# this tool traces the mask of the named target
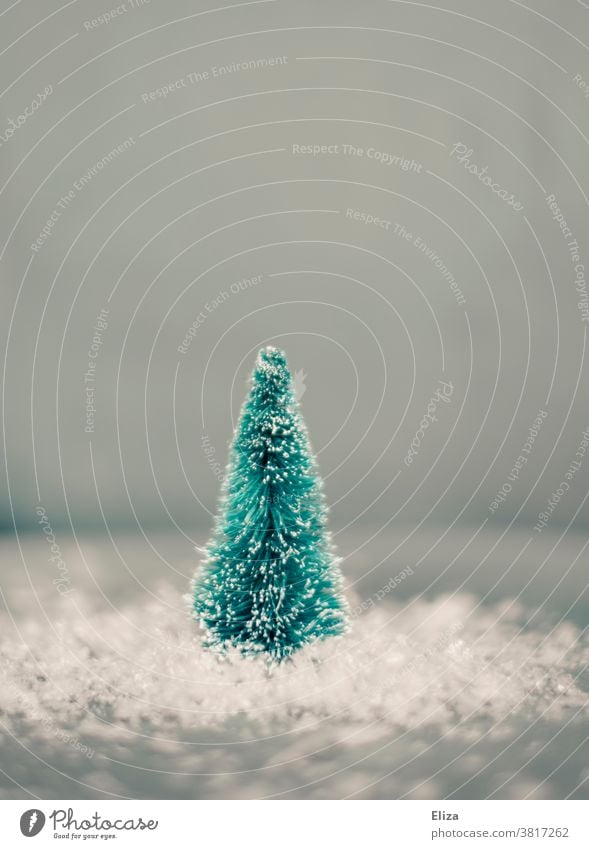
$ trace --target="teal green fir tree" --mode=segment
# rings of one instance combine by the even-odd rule
[[[320,480],[305,425],[293,389],[285,354],[272,346],[259,352],[252,378],[250,393],[243,406],[231,450],[214,535],[205,549],[205,559],[194,581],[193,614],[205,631],[204,645],[224,653],[234,647],[245,655],[265,655],[270,662],[280,662],[313,641],[342,634],[347,628],[347,606],[341,590],[341,575],[326,526],[326,507]]]

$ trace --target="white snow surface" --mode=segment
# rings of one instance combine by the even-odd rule
[[[115,608],[112,603],[98,607],[88,592],[62,596],[51,611],[13,621],[8,613],[3,616],[1,662],[0,705],[5,749],[3,795],[22,798],[23,793],[54,798],[151,796],[306,797],[381,796],[440,797],[454,793],[459,797],[581,795],[588,779],[586,739],[589,727],[586,665],[589,660],[588,635],[566,620],[549,624],[513,600],[483,607],[473,595],[459,594],[375,605],[353,619],[349,634],[307,647],[290,662],[269,670],[265,662],[233,656],[223,659],[201,647],[199,632],[177,590],[164,582],[149,593]],[[552,776],[542,758],[552,752],[554,768],[560,765],[570,750],[563,778]]]

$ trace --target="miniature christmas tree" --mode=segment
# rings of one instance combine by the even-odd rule
[[[233,646],[246,655],[265,653],[272,661],[281,661],[315,640],[343,634],[347,621],[347,606],[341,593],[341,577],[326,526],[326,508],[314,457],[311,451],[307,433],[293,390],[285,355],[274,347],[260,350],[252,378],[251,391],[242,409],[232,448],[214,535],[205,550],[207,556],[194,583],[193,612],[205,631],[205,644],[222,652]]]

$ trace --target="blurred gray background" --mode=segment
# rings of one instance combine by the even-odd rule
[[[119,6],[18,0],[0,12],[0,250],[4,444],[0,517],[5,535],[1,585],[13,613],[28,594],[29,580],[50,588],[58,572],[48,561],[38,510],[44,510],[75,583],[91,579],[114,605],[165,578],[183,593],[211,525],[227,451],[258,348],[271,343],[286,350],[325,484],[331,521],[349,585],[366,598],[407,565],[416,567],[395,598],[465,589],[486,601],[518,596],[531,607],[587,625],[588,458],[583,442],[589,423],[587,380],[587,135],[589,131],[589,10],[580,0],[416,3],[409,0],[262,0],[240,3],[128,1]],[[527,441],[541,410],[542,426]]]
[[[580,3],[565,3],[551,26],[549,2],[528,11],[521,3],[465,4],[263,2],[239,4],[212,13],[192,3],[151,2],[92,26],[92,15],[108,10],[77,2],[65,8],[22,2],[3,16],[4,53],[2,111],[5,130],[48,85],[54,90],[1,147],[3,335],[7,340],[4,416],[10,497],[3,485],[4,525],[31,526],[39,500],[57,524],[80,527],[208,525],[219,487],[200,445],[207,434],[222,464],[257,348],[269,341],[285,348],[293,369],[307,374],[303,408],[327,484],[335,524],[358,519],[380,523],[398,509],[400,520],[512,521],[532,523],[565,470],[589,418],[582,361],[584,330],[567,244],[545,198],[553,194],[583,252],[586,226],[585,163],[589,100],[572,78],[589,70],[581,37],[588,20]],[[540,407],[550,413],[519,482],[502,508],[491,514],[488,504],[505,481]],[[453,382],[454,394],[430,428],[410,469],[402,461],[440,378]],[[86,374],[96,315],[110,311],[95,362],[95,433],[85,434]],[[474,152],[469,159],[524,206],[517,212],[450,154],[458,142]],[[551,523],[567,524],[586,492],[586,468]],[[414,244],[417,237],[441,258],[466,300],[461,304],[435,261]],[[347,217],[350,208],[392,223],[386,228]],[[80,178],[129,138],[133,141],[80,185]],[[55,209],[60,215],[40,249],[30,250]],[[202,311],[205,316],[185,354],[176,350]],[[375,158],[379,153],[416,163],[410,171]],[[233,295],[231,284],[262,275],[260,282]],[[316,155],[294,152],[302,146],[333,146]],[[395,236],[395,224],[404,225],[414,238]],[[181,82],[165,96],[156,90]],[[233,72],[213,76],[232,62]],[[588,520],[582,507],[575,524]]]

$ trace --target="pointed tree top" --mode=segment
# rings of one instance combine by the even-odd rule
[[[254,383],[264,384],[271,392],[288,393],[291,386],[291,378],[287,363],[286,355],[278,348],[271,346],[267,346],[259,351],[253,375],[252,375]]]
[[[286,367],[287,363],[286,357],[283,351],[273,346],[266,346],[259,351],[256,366],[258,368],[271,368],[283,370]]]

